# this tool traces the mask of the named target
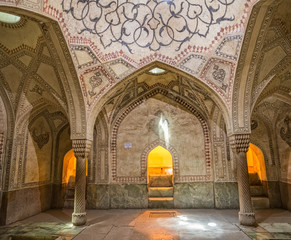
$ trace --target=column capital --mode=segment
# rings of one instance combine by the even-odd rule
[[[236,134],[229,136],[229,142],[232,149],[232,150],[237,152],[238,153],[244,152],[245,154],[248,150],[250,141],[250,134]]]
[[[92,141],[87,139],[72,139],[72,144],[74,153],[76,157],[86,158],[88,155],[91,149]]]

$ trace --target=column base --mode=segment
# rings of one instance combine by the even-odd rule
[[[82,213],[73,213],[72,216],[72,221],[73,225],[78,226],[84,225],[85,224],[87,219],[86,218],[86,212]]]
[[[255,213],[251,212],[252,213],[243,213],[239,212],[239,221],[241,225],[250,226],[256,226],[256,224]]]

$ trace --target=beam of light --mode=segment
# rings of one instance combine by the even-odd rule
[[[169,134],[168,125],[168,121],[163,119],[162,115],[161,118],[159,122],[159,127],[160,125],[164,133],[164,136],[166,144],[170,143],[169,142]]]

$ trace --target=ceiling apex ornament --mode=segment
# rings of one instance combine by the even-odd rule
[[[170,0],[147,0],[137,1],[131,0],[123,1],[119,0],[105,1],[94,0],[88,1],[62,0],[62,6],[63,12],[67,14],[76,24],[79,34],[88,33],[97,36],[105,49],[114,43],[118,43],[122,46],[126,47],[130,53],[134,53],[133,48],[137,47],[142,48],[146,48],[152,51],[157,51],[166,46],[173,46],[176,51],[180,51],[183,44],[188,43],[194,36],[205,39],[208,35],[213,25],[221,25],[222,22],[232,22],[235,18],[232,12],[234,0],[222,1],[196,1],[182,0],[178,1]]]
[[[154,74],[162,74],[166,72],[167,71],[163,69],[158,67],[155,67],[151,69],[150,68],[149,73]]]

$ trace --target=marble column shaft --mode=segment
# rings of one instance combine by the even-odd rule
[[[250,226],[256,225],[255,215],[252,206],[250,191],[249,178],[247,162],[246,153],[249,147],[249,134],[238,134],[230,136],[230,144],[233,151],[236,163],[237,175],[239,198],[240,207],[239,218],[240,224]]]
[[[76,226],[84,225],[86,222],[86,195],[85,197],[86,191],[86,159],[90,151],[91,146],[92,142],[90,140],[82,139],[76,139],[78,140],[73,140],[73,149],[76,159],[76,169],[75,188],[74,207],[74,211],[72,215],[72,223]]]

